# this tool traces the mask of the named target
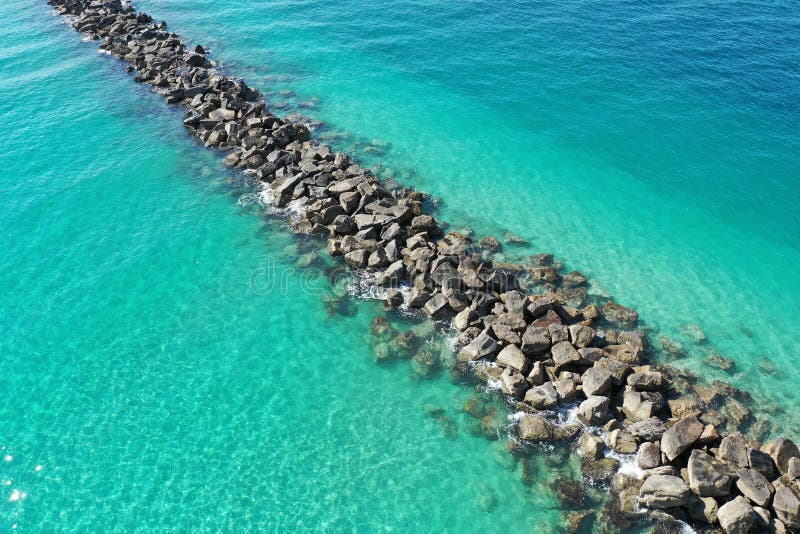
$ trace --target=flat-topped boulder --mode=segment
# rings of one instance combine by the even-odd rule
[[[542,385],[533,387],[526,392],[524,400],[534,408],[542,410],[543,409],[549,409],[554,407],[557,405],[559,396],[553,383],[549,381]]]
[[[687,468],[688,479],[690,488],[697,494],[702,497],[712,497],[729,495],[731,484],[734,478],[727,465],[712,457],[708,454],[701,450],[696,449],[692,451],[688,461]]]
[[[641,486],[638,499],[641,505],[653,509],[664,509],[678,507],[687,505],[691,496],[691,491],[687,484],[680,477],[668,475],[654,475],[647,478]]]
[[[767,478],[757,471],[747,468],[742,468],[737,473],[738,478],[736,485],[740,492],[756,505],[764,507],[768,506],[775,491],[775,489]]]
[[[671,462],[689,448],[692,444],[696,442],[703,432],[704,426],[696,417],[691,416],[680,420],[667,430],[662,437],[661,444],[661,450]]]

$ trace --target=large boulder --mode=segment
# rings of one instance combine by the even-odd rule
[[[758,472],[748,468],[738,470],[738,479],[736,485],[743,495],[759,506],[766,507],[770,502],[775,491],[774,487],[765,476]]]
[[[485,358],[493,355],[497,350],[497,342],[485,332],[481,332],[476,338],[460,351],[458,356],[458,360],[463,362],[476,360],[481,358]]]
[[[687,468],[689,485],[691,489],[701,497],[707,497],[724,496],[730,494],[730,488],[733,478],[728,466],[699,449],[696,449],[691,452],[688,462]]]
[[[702,434],[704,426],[695,416],[689,416],[679,421],[667,430],[662,437],[661,444],[661,449],[670,462],[691,446]]]
[[[749,467],[748,454],[748,448],[743,435],[739,432],[735,432],[723,438],[720,443],[718,457],[723,461],[736,470]]]
[[[573,346],[582,348],[587,347],[595,340],[596,331],[592,328],[579,323],[569,326],[569,333]]]
[[[779,438],[768,443],[763,447],[764,452],[768,453],[772,458],[778,470],[782,474],[788,473],[789,461],[792,458],[800,458],[800,451],[796,445],[791,440],[783,438]]]
[[[577,416],[580,421],[587,425],[600,425],[606,422],[609,417],[609,410],[610,402],[608,397],[600,396],[590,396],[579,405]]]
[[[660,444],[656,442],[644,442],[639,448],[637,459],[638,467],[643,470],[656,468],[660,466],[661,462]]]
[[[510,368],[505,368],[500,376],[500,388],[502,393],[509,395],[515,398],[521,398],[530,386],[522,374]]]
[[[629,419],[633,421],[642,421],[650,418],[664,407],[664,398],[659,392],[650,392],[638,391],[628,387],[623,396],[623,403],[622,410]]]
[[[721,506],[717,512],[717,518],[723,530],[728,534],[747,534],[754,525],[756,518],[755,512],[746,498],[742,496],[739,496],[734,499]]]
[[[563,367],[576,364],[581,361],[581,355],[569,341],[563,341],[556,344],[551,348],[552,358],[556,365],[557,370]]]
[[[496,360],[498,364],[503,367],[507,367],[523,373],[527,371],[528,366],[525,356],[517,346],[513,345],[508,345],[503,348],[497,356]]]
[[[551,441],[554,437],[555,431],[555,426],[550,421],[539,415],[526,414],[521,417],[518,423],[518,434],[520,438],[531,442],[536,443]]]
[[[779,485],[774,495],[772,507],[776,514],[777,518],[790,528],[800,529],[800,493],[796,485]]]
[[[610,389],[614,382],[614,378],[612,374],[608,369],[601,367],[592,367],[585,372],[582,376],[582,387],[583,391],[586,396],[601,395],[605,394]]]
[[[653,509],[662,509],[683,506],[688,504],[691,494],[691,490],[687,485],[680,477],[668,475],[652,475],[645,480],[640,489],[639,496],[639,501],[643,506]]]
[[[551,339],[549,330],[545,327],[537,326],[533,326],[528,327],[522,337],[522,350],[527,353],[530,354],[540,353],[548,350],[551,345]]]
[[[719,506],[715,499],[710,497],[702,498],[693,495],[688,506],[688,511],[691,518],[697,521],[712,524],[717,522],[717,514]]]
[[[555,407],[558,402],[558,394],[553,383],[549,381],[542,385],[534,387],[528,390],[525,395],[525,401],[530,404],[533,408],[540,409],[549,409]]]
[[[638,445],[633,435],[625,429],[616,429],[609,433],[608,438],[607,438],[609,447],[615,452],[622,454],[632,454],[637,453]]]
[[[758,449],[748,449],[747,454],[747,466],[752,469],[760,473],[770,480],[775,479],[775,466],[771,457],[766,453]]]
[[[663,386],[665,381],[662,374],[656,371],[646,371],[644,372],[637,372],[628,376],[627,381],[628,385],[639,391],[659,391]]]
[[[632,424],[628,425],[628,429],[639,441],[653,441],[660,440],[666,430],[666,427],[660,419],[656,417],[651,417],[651,418],[636,422]]]
[[[603,457],[603,453],[605,448],[605,444],[601,438],[588,432],[584,432],[578,442],[578,451],[583,458],[587,458],[593,460],[598,460]]]

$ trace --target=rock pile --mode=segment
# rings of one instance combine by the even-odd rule
[[[723,438],[717,430],[722,412],[702,411],[720,399],[719,391],[707,393],[702,402],[684,395],[670,369],[647,364],[648,338],[637,328],[638,313],[613,301],[589,303],[586,277],[578,272],[562,274],[550,255],[534,256],[528,265],[494,263],[491,257],[503,247],[497,239],[485,238],[475,245],[469,236],[449,229],[425,211],[427,196],[411,189],[391,188],[343,154],[309,140],[309,128],[274,116],[257,90],[216,70],[201,45],[190,49],[162,23],[119,0],[49,0],[58,12],[71,18],[74,28],[101,42],[100,48],[128,63],[136,81],[151,85],[171,103],[185,107],[184,124],[207,147],[225,151],[225,163],[253,173],[280,208],[291,205],[298,218],[292,221],[293,230],[327,239],[327,251],[353,269],[371,273],[376,285],[384,287],[387,308],[404,306],[437,321],[449,322],[458,330],[460,349],[454,371],[498,386],[522,412],[515,427],[520,439],[532,442],[579,439],[583,470],[588,478],[609,480],[622,513],[638,514],[637,504],[653,510],[664,510],[695,525],[710,525],[729,533],[800,530],[800,453],[792,442],[781,438],[761,447],[735,432]],[[413,358],[421,376],[432,372],[439,362],[429,354],[418,355],[413,336],[390,331],[385,325],[372,324],[386,340],[376,359]],[[620,454],[636,454],[644,476],[638,480],[616,473],[618,460],[604,457],[606,448]],[[558,425],[547,414],[559,405],[577,405],[578,424]],[[731,396],[725,412],[742,421],[750,415],[746,407]]]

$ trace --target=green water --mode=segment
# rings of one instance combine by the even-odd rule
[[[295,241],[279,221],[263,221],[254,205],[239,201],[249,190],[185,135],[176,112],[166,110],[161,98],[136,85],[40,5],[3,5],[2,89],[26,96],[0,102],[0,117],[16,126],[6,131],[0,184],[1,272],[0,449],[0,529],[24,531],[364,531],[445,531],[521,529],[560,521],[554,497],[541,486],[524,487],[503,442],[472,436],[460,408],[471,392],[443,375],[431,382],[414,380],[408,363],[376,366],[369,342],[369,323],[381,309],[364,303],[353,317],[330,316],[318,292],[292,272]],[[268,294],[251,290],[250,278],[268,266],[287,276]],[[446,419],[429,415],[433,408],[444,409]]]
[[[512,232],[529,240],[532,246],[507,250],[514,257],[548,251],[591,277],[594,293],[609,295],[638,310],[657,344],[662,335],[681,344],[686,356],[673,363],[709,379],[722,379],[752,392],[762,413],[770,419],[772,435],[798,435],[792,408],[800,405],[797,322],[793,319],[800,304],[800,139],[796,125],[800,118],[800,13],[794,3],[753,1],[740,4],[676,1],[657,6],[634,2],[602,2],[590,8],[580,3],[514,1],[496,7],[481,3],[383,1],[367,4],[355,1],[334,5],[316,0],[271,3],[182,0],[146,0],[139,5],[171,22],[173,29],[209,46],[222,65],[271,92],[272,103],[324,122],[316,135],[387,169],[387,174],[442,198],[441,216],[458,227],[469,226],[479,234]],[[736,366],[726,373],[705,363],[712,353],[731,359]],[[687,330],[699,325],[708,341],[698,346]]]

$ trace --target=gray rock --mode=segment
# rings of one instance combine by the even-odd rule
[[[580,421],[587,425],[600,425],[607,421],[609,417],[609,409],[610,403],[608,397],[598,396],[589,397],[579,405],[577,416]]]
[[[497,356],[497,364],[503,367],[509,367],[515,370],[523,373],[527,372],[528,365],[525,356],[519,348],[514,345],[508,345],[503,348]]]
[[[601,348],[591,347],[583,348],[578,350],[581,356],[582,361],[580,362],[584,365],[592,365],[603,357],[604,353]]]
[[[585,371],[582,377],[582,387],[583,391],[586,396],[602,395],[609,391],[614,382],[614,377],[608,369],[601,367],[593,367]]]
[[[755,513],[746,498],[739,496],[720,507],[717,513],[717,518],[724,531],[728,534],[747,534],[755,523]]]
[[[691,495],[691,491],[685,482],[680,478],[676,476],[664,475],[654,475],[647,478],[642,485],[639,494],[639,501],[643,506],[653,509],[663,509],[682,506],[688,504]]]
[[[482,332],[469,344],[461,350],[458,356],[458,361],[472,361],[494,355],[498,348],[495,340],[489,336],[486,332]]]
[[[710,497],[701,498],[693,495],[687,508],[690,516],[692,519],[709,524],[713,524],[717,522],[718,505],[715,499]]]
[[[661,460],[660,444],[657,442],[645,442],[639,448],[637,460],[637,465],[642,469],[652,469],[660,466]]]
[[[768,479],[771,480],[775,478],[775,472],[776,472],[774,463],[771,457],[766,453],[758,449],[747,449],[747,465],[752,469],[757,471],[763,475]]]
[[[424,232],[430,232],[436,228],[436,223],[433,217],[429,215],[418,215],[412,219],[411,226],[411,230],[415,233]]]
[[[559,400],[561,402],[570,402],[578,396],[578,388],[580,381],[580,377],[577,373],[563,372],[559,374],[559,379],[555,380],[553,383],[558,394]]]
[[[800,478],[800,458],[790,458],[789,462],[788,460],[787,475],[788,477],[793,480]]]
[[[749,466],[748,455],[748,448],[743,435],[739,432],[735,432],[723,438],[720,443],[718,457],[730,466],[735,470],[741,469]]]
[[[558,395],[553,383],[551,382],[546,382],[545,384],[531,388],[526,392],[524,400],[537,409],[549,409],[556,406],[558,402]]]
[[[408,305],[413,308],[421,308],[429,301],[431,297],[430,293],[426,290],[418,287],[414,287],[410,292],[408,298]]]
[[[775,490],[769,480],[760,473],[754,470],[748,468],[744,468],[737,471],[738,479],[736,485],[743,495],[759,506],[768,506],[771,500]]]
[[[423,313],[432,318],[439,318],[444,315],[448,308],[448,301],[446,296],[440,293],[437,293],[428,300],[423,307]]]
[[[771,456],[778,470],[782,474],[788,473],[789,461],[792,458],[800,458],[800,451],[796,445],[791,440],[783,438],[779,438],[768,443],[761,449]]]
[[[580,324],[575,324],[570,326],[569,327],[569,332],[572,343],[575,347],[584,348],[592,344],[596,335],[596,331],[591,327]]]
[[[688,480],[690,488],[701,497],[707,497],[724,496],[730,494],[730,488],[733,478],[728,466],[721,461],[717,460],[701,450],[696,449],[691,452],[687,466]]]
[[[656,417],[651,417],[651,418],[636,422],[629,425],[628,428],[631,434],[641,441],[653,441],[660,440],[666,430],[666,427],[660,419]]]
[[[470,308],[466,308],[454,316],[453,323],[454,327],[460,331],[466,330],[473,321],[477,318],[477,314]]]
[[[555,431],[555,426],[549,421],[542,416],[527,414],[521,417],[518,424],[518,434],[520,438],[535,443],[552,441]]]
[[[364,249],[360,249],[349,252],[344,255],[344,259],[348,266],[355,269],[362,268],[365,266],[367,259],[367,251]]]
[[[760,531],[766,531],[771,530],[771,526],[773,522],[772,515],[770,511],[762,507],[757,506],[753,506],[753,509],[756,515],[756,522],[753,530]]]
[[[402,261],[398,260],[390,265],[376,276],[375,283],[381,286],[396,285],[405,277],[405,267]]]
[[[547,377],[544,363],[538,361],[533,363],[531,370],[527,375],[527,379],[532,385],[536,386],[544,384],[547,380]]]
[[[602,358],[595,363],[594,366],[608,370],[611,373],[614,380],[614,385],[621,386],[624,382],[626,377],[630,371],[630,366],[624,363],[606,358]]]
[[[584,432],[578,442],[578,451],[582,457],[593,460],[597,460],[603,457],[603,453],[605,448],[605,444],[601,438],[588,432]]]
[[[788,528],[800,529],[800,492],[796,486],[792,487],[782,485],[777,487],[774,495],[772,507],[776,514],[777,519],[784,523]]]
[[[662,395],[657,392],[647,392],[637,391],[629,388],[624,392],[622,410],[629,419],[635,422],[645,420],[650,418],[664,407],[664,400]]]
[[[551,348],[552,357],[556,365],[556,370],[569,365],[577,364],[581,359],[580,353],[567,341],[559,342]]]
[[[507,367],[500,376],[500,390],[505,394],[517,398],[521,398],[529,387],[529,385],[522,374]]]
[[[703,431],[704,425],[693,416],[689,416],[679,421],[666,431],[662,437],[661,444],[661,450],[671,462],[674,459],[686,450],[699,438]]]
[[[608,439],[608,445],[613,451],[622,454],[633,454],[637,452],[638,446],[636,440],[632,434],[626,430],[622,429],[616,429],[609,434]]]
[[[544,327],[529,326],[523,335],[522,340],[522,350],[529,354],[534,354],[543,352],[549,349],[551,345],[551,340],[549,330]]]
[[[627,384],[629,385],[638,391],[648,391],[653,392],[658,391],[663,387],[664,383],[663,375],[659,372],[653,371],[648,372],[639,372],[631,374],[627,378]]]
[[[619,344],[609,345],[604,348],[605,354],[610,358],[617,361],[632,365],[638,365],[640,362],[641,353],[642,353],[641,349],[633,345],[625,343],[627,344]]]

